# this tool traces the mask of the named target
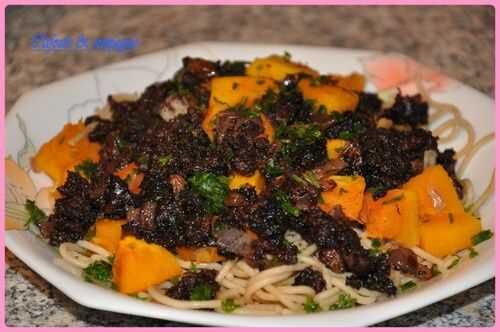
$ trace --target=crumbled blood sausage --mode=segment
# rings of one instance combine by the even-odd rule
[[[167,290],[167,295],[175,299],[182,300],[190,300],[193,293],[198,287],[204,287],[210,292],[209,297],[204,300],[214,299],[218,290],[219,290],[220,286],[215,280],[217,273],[217,271],[203,269],[196,272],[188,272],[184,273],[178,283],[172,287]]]
[[[308,286],[314,289],[316,293],[318,293],[325,289],[326,283],[321,273],[321,272],[314,270],[309,267],[299,272],[295,277],[294,281],[294,285],[303,285]]]

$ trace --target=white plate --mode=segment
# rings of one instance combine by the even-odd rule
[[[181,59],[185,56],[198,56],[212,59],[249,60],[255,57],[288,51],[293,55],[293,59],[305,62],[321,72],[346,73],[363,70],[361,59],[373,56],[372,52],[367,51],[287,45],[275,45],[224,43],[197,43],[178,47],[133,59],[102,68],[41,87],[21,97],[7,115],[6,124],[7,154],[28,168],[27,157],[58,132],[67,121],[75,121],[94,112],[95,108],[105,103],[107,95],[120,92],[140,92],[151,83],[169,78],[181,65]],[[228,315],[211,312],[179,310],[156,304],[144,302],[82,281],[65,272],[51,262],[56,255],[56,251],[28,232],[10,231],[6,233],[6,245],[13,253],[44,278],[76,302],[88,307],[116,312],[196,324],[227,326],[364,326],[377,323],[420,308],[465,290],[494,277],[494,241],[488,241],[480,246],[480,256],[461,266],[446,279],[435,281],[391,300],[346,310],[308,315],[278,317],[255,317]],[[479,138],[494,130],[494,101],[477,91],[457,82],[449,90],[433,95],[435,99],[453,103],[459,107],[463,114],[473,125]],[[467,170],[465,175],[472,179],[477,193],[481,192],[487,184],[494,165],[494,144],[490,143],[475,159]],[[494,201],[492,197],[481,210],[483,227],[494,228]],[[465,137],[461,137],[455,144],[459,144]],[[22,130],[21,121],[26,127]]]

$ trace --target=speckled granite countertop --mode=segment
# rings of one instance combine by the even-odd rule
[[[166,8],[128,7],[99,8],[93,7],[11,7],[7,8],[6,57],[6,105],[7,111],[22,94],[44,84],[126,58],[194,41],[235,41],[289,43],[371,49],[404,53],[423,63],[440,69],[449,75],[493,97],[494,31],[494,9],[490,7],[322,7],[170,7]],[[80,306],[49,284],[6,249],[6,324],[10,326],[184,326],[177,323],[99,311]],[[470,290],[415,312],[384,322],[379,326],[490,326],[494,324],[494,281],[490,280]],[[88,37],[136,38],[141,42],[138,49],[127,54],[96,52],[74,53],[63,52],[48,54],[33,52],[30,45],[32,36],[40,31],[52,35],[77,35],[81,33]]]

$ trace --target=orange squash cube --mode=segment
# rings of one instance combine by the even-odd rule
[[[151,244],[131,236],[127,236],[119,242],[113,265],[113,279],[119,291],[126,294],[131,294],[146,290],[150,287],[180,275],[182,270],[175,256],[163,247],[155,244]]]
[[[318,108],[321,106],[325,106],[327,113],[338,112],[354,111],[358,105],[359,99],[358,95],[354,92],[335,85],[328,84],[318,85],[313,84],[312,79],[301,79],[298,86],[303,95],[304,99],[308,100],[309,99],[315,101],[315,107]]]
[[[422,249],[437,257],[443,257],[454,254],[459,251],[473,246],[471,238],[482,230],[480,220],[464,212],[447,212],[433,215],[422,221],[420,228],[420,245]]]
[[[346,140],[338,139],[328,139],[326,145],[328,159],[335,159],[339,158],[342,153],[348,142]]]
[[[264,190],[265,186],[265,180],[261,173],[257,169],[252,176],[245,176],[238,174],[234,174],[229,177],[229,188],[233,190],[237,189],[245,185],[249,185],[255,188],[257,194],[260,194]]]
[[[74,142],[72,140],[83,134],[86,129],[85,124],[81,121],[75,124],[66,124],[62,130],[54,137],[49,141],[42,145],[37,154],[32,158],[31,163],[32,167],[35,172],[44,172],[55,182],[55,188],[65,183],[68,171],[72,170],[83,161],[88,160],[95,162],[99,161],[99,156],[100,144],[94,143],[89,141],[86,135]]]
[[[180,258],[187,261],[193,261],[199,263],[206,263],[219,262],[225,260],[225,258],[219,255],[216,247],[191,248],[183,247],[177,247],[177,253]]]
[[[360,92],[364,90],[365,82],[365,76],[355,72],[348,75],[337,75],[335,74],[329,75],[329,78],[336,81],[335,85],[342,88],[349,90]]]
[[[270,89],[275,91],[279,88],[274,81],[268,78],[240,76],[216,77],[212,79],[210,83],[211,89],[211,94],[207,113],[206,113],[202,123],[202,127],[212,141],[214,137],[214,121],[216,120],[217,114],[232,107],[244,102],[247,107],[251,107],[256,99],[260,98]]]
[[[398,241],[402,246],[410,247],[418,245],[420,241],[420,235],[418,209],[418,202],[416,193],[406,190],[394,189],[387,192],[385,196],[375,201],[371,198],[371,194],[366,194],[370,196],[365,196],[365,205],[362,212],[362,217],[365,223],[367,232],[370,237],[388,239]]]
[[[95,235],[91,242],[101,246],[110,252],[114,254],[115,253],[122,236],[122,231],[121,226],[127,222],[124,220],[98,219],[95,225]]]
[[[264,77],[279,81],[283,80],[288,75],[304,73],[314,76],[318,76],[318,72],[303,64],[291,61],[282,56],[276,55],[272,55],[265,58],[257,58],[246,68],[246,75],[254,77]]]
[[[417,193],[419,204],[419,211],[421,218],[426,218],[426,216],[440,213],[451,212],[455,213],[464,212],[463,206],[453,185],[452,179],[448,175],[444,168],[440,165],[437,165],[427,168],[420,174],[410,179],[403,187],[406,190],[410,190]]]
[[[352,219],[357,219],[363,204],[363,194],[366,186],[364,178],[360,176],[330,176],[329,179],[333,180],[337,184],[336,187],[328,191],[321,193],[321,197],[323,202],[319,204],[320,209],[327,213],[329,213],[335,206],[339,205],[346,216]]]

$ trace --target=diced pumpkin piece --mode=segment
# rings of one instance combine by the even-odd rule
[[[330,84],[323,84],[319,85],[313,84],[311,79],[301,79],[298,85],[300,91],[301,91],[305,100],[314,100],[316,109],[323,105],[328,113],[352,111],[356,109],[359,101],[359,97],[355,92]]]
[[[233,190],[237,189],[245,185],[249,185],[255,188],[257,194],[263,191],[265,187],[265,180],[261,173],[257,169],[252,176],[245,176],[238,174],[234,174],[229,177],[229,188]]]
[[[95,230],[95,235],[91,242],[101,246],[110,252],[114,254],[115,253],[122,236],[122,231],[121,226],[127,222],[124,220],[100,219],[96,221]]]
[[[131,192],[136,194],[140,192],[140,186],[144,178],[144,174],[138,171],[138,166],[134,163],[129,163],[119,170],[113,174],[117,176],[123,180],[127,181],[128,185],[128,188]]]
[[[272,55],[265,58],[257,58],[246,68],[246,75],[254,77],[264,77],[279,81],[283,80],[288,75],[304,73],[314,76],[318,75],[318,72],[303,64],[290,61],[290,60],[278,55]]]
[[[399,211],[399,205],[396,200],[402,201],[405,193],[401,190],[389,190],[384,197],[377,200],[368,200],[367,214],[366,229],[367,232],[370,237],[388,239],[393,239],[400,233],[402,225],[402,217]]]
[[[436,165],[427,168],[420,174],[410,179],[403,187],[404,189],[413,191],[417,193],[419,202],[419,211],[421,218],[425,218],[425,216],[439,213],[450,212],[454,212],[455,213],[464,211],[463,206],[454,187],[452,179],[441,165]]]
[[[328,191],[321,193],[322,202],[319,206],[322,210],[328,213],[336,206],[339,205],[346,216],[353,219],[357,219],[363,204],[363,194],[366,186],[364,178],[360,176],[330,176],[329,179],[335,181],[336,187]]]
[[[399,234],[395,237],[395,241],[406,247],[418,246],[420,242],[420,222],[418,212],[418,202],[417,193],[410,191],[404,191],[404,196],[400,203],[399,208],[402,218],[401,228]]]
[[[177,247],[177,253],[180,258],[187,261],[193,261],[199,263],[206,263],[219,262],[225,260],[225,258],[219,255],[216,247],[191,248],[183,247]]]
[[[455,253],[461,250],[471,247],[473,245],[471,238],[481,231],[481,223],[478,219],[464,212],[448,212],[444,213],[435,214],[422,221],[420,227],[420,247],[431,254],[438,257],[444,257]]]
[[[260,98],[270,89],[275,91],[279,88],[273,80],[267,78],[263,78],[242,76],[229,76],[225,77],[216,77],[212,79],[210,83],[211,89],[211,94],[207,113],[206,113],[202,123],[202,127],[212,141],[214,134],[214,122],[218,113],[227,109],[238,105],[244,101],[247,107],[251,107],[256,99]]]
[[[99,161],[100,144],[90,142],[85,134],[86,128],[82,121],[75,124],[66,124],[62,130],[54,137],[49,141],[42,145],[37,154],[32,158],[31,163],[32,167],[35,172],[45,172],[54,182],[56,187],[64,184],[67,175],[67,171],[72,170],[83,161],[88,160],[95,162]]]
[[[339,158],[342,153],[348,142],[344,140],[340,139],[328,139],[326,145],[328,159],[335,159]]]
[[[175,256],[163,247],[155,244],[150,244],[144,241],[131,236],[127,236],[119,242],[113,265],[113,279],[118,289],[121,293],[130,294],[145,290],[150,287],[180,275],[182,270]]]
[[[342,88],[349,90],[360,92],[364,90],[365,84],[365,77],[362,75],[358,73],[352,73],[348,75],[334,75],[336,74],[329,75],[329,79],[330,78],[336,81],[335,85]]]
[[[419,241],[419,228],[418,205],[417,195],[413,192],[399,189],[394,189],[387,192],[385,196],[377,200],[373,200],[370,193],[365,196],[365,204],[361,216],[365,223],[367,232],[370,237],[394,240],[398,241],[401,245],[409,247],[418,245]]]

